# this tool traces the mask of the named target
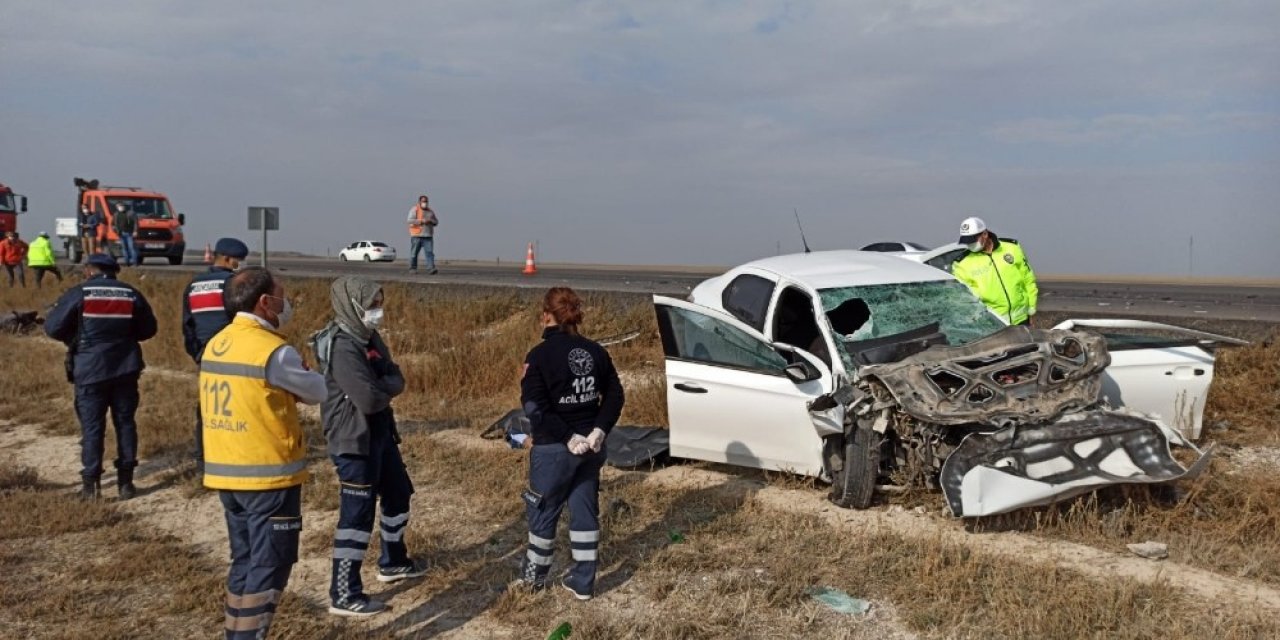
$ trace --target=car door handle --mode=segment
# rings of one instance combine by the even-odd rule
[[[678,390],[689,393],[695,393],[699,394],[708,393],[707,389],[704,388],[695,384],[685,383],[677,383],[673,386]]]

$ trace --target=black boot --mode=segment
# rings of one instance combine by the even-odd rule
[[[120,500],[127,500],[133,498],[136,494],[136,489],[133,483],[133,468],[125,469],[118,469],[118,489]]]
[[[81,500],[95,500],[99,497],[100,491],[100,483],[98,478],[82,478],[82,488],[78,495]]]

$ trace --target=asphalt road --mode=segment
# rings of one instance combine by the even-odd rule
[[[289,275],[324,277],[360,273],[381,281],[409,281],[436,284],[538,288],[565,285],[584,290],[600,290],[658,294],[682,297],[699,282],[720,272],[714,268],[589,265],[539,265],[537,275],[522,275],[522,264],[453,261],[439,264],[440,273],[433,276],[409,273],[404,260],[391,263],[344,263],[334,259],[272,256],[269,266]],[[1196,318],[1205,320],[1280,323],[1280,287],[1255,286],[1236,284],[1175,284],[1151,282],[1091,283],[1044,278],[1041,282],[1040,310],[1057,314],[1078,314],[1151,318]],[[155,265],[157,271],[185,270],[194,271],[206,268],[198,263],[175,267]]]

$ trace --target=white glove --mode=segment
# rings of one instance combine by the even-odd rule
[[[575,455],[582,455],[586,453],[590,450],[590,445],[588,439],[575,433],[566,444],[570,452]]]
[[[606,435],[604,431],[597,426],[589,435],[586,439],[586,441],[593,452],[599,452],[605,443]]]

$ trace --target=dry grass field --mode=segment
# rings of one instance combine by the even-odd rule
[[[313,478],[306,488],[302,557],[273,631],[280,638],[412,637],[541,638],[564,620],[573,624],[573,638],[912,637],[1007,638],[1280,638],[1280,348],[1275,335],[1252,346],[1222,352],[1208,409],[1206,441],[1219,445],[1210,473],[1175,490],[1110,490],[1044,509],[969,524],[940,516],[941,496],[919,492],[895,497],[867,512],[846,512],[823,502],[826,487],[794,477],[691,463],[644,471],[607,470],[602,488],[603,560],[598,598],[583,604],[555,591],[531,595],[506,591],[523,550],[523,453],[477,437],[482,427],[518,404],[517,377],[522,356],[538,339],[536,292],[497,289],[389,285],[385,336],[409,378],[410,389],[395,405],[405,438],[404,451],[417,489],[408,540],[434,567],[424,580],[370,590],[389,598],[393,611],[366,622],[347,622],[325,614],[329,547],[338,499],[314,412],[305,413],[313,452]],[[0,607],[0,638],[214,637],[219,634],[226,545],[217,498],[193,486],[187,461],[195,395],[194,368],[181,349],[179,298],[185,279],[152,273],[143,280],[131,275],[161,316],[161,335],[145,344],[139,498],[86,504],[71,498],[78,479],[77,425],[61,369],[63,347],[40,336],[0,336]],[[584,331],[597,338],[639,330],[638,338],[610,348],[629,390],[624,424],[665,424],[661,352],[646,296],[590,294]],[[297,345],[329,318],[328,282],[286,278],[297,312],[288,334]],[[826,609],[808,596],[813,587],[833,587],[872,602],[869,614],[851,617]],[[43,308],[58,292],[0,289],[0,310]],[[1129,557],[1124,544],[1146,540],[1169,543],[1170,559],[1158,563]]]

